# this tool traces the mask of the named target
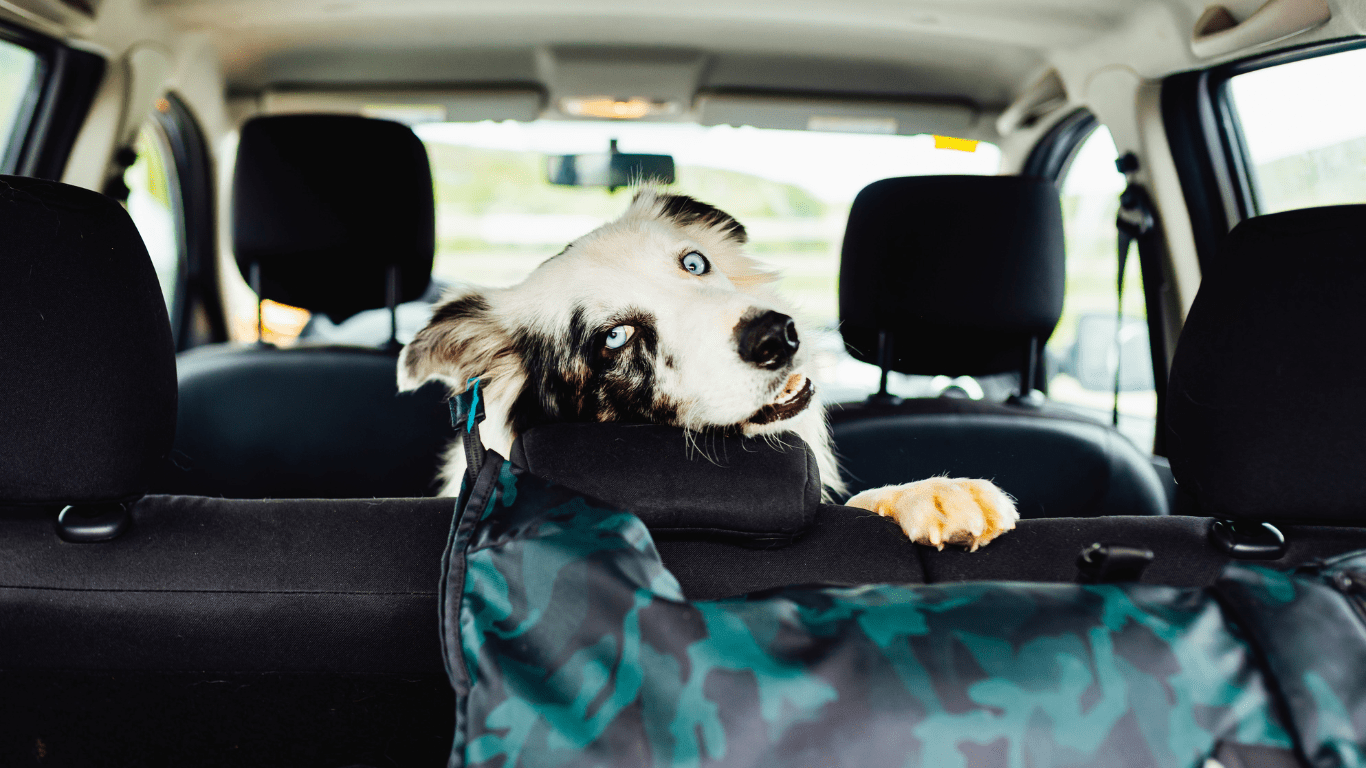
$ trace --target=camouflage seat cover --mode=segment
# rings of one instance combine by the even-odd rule
[[[1155,586],[999,583],[783,589],[715,602],[689,602],[661,562],[648,531],[638,518],[527,474],[490,452],[475,482],[467,484],[451,534],[442,599],[443,648],[458,704],[451,766],[1109,766],[1203,766],[1222,742],[1269,749],[1311,766],[1362,766],[1366,726],[1366,633],[1350,599],[1331,587],[1366,563],[1362,554],[1298,577],[1253,567],[1231,567],[1216,588],[1207,590]]]

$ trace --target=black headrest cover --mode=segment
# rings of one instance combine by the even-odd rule
[[[65,504],[127,500],[142,495],[151,470],[168,453],[174,437],[177,387],[173,341],[164,301],[153,266],[133,222],[115,200],[84,189],[36,179],[0,176],[0,377],[0,504]]]
[[[784,449],[761,439],[706,434],[690,441],[681,429],[657,425],[614,423],[545,425],[526,432],[513,447],[511,460],[536,475],[638,514],[656,535],[721,537],[752,544],[782,543],[799,537],[813,524],[821,498],[821,481],[813,452],[798,436],[783,435]]]
[[[1180,337],[1170,373],[1167,417],[1171,466],[1180,485],[1194,494],[1203,514],[1269,520],[1362,521],[1366,513],[1366,298],[1366,204],[1301,210],[1253,218],[1240,223],[1228,237],[1216,262],[1206,265],[1201,284]]]
[[[886,332],[893,346],[892,369],[911,374],[984,375],[1021,370],[1034,336],[1041,347],[1056,325],[1062,310],[1065,273],[1063,228],[1058,191],[1050,181],[1023,177],[927,176],[887,179],[870,184],[857,195],[849,215],[843,247],[839,288],[840,330],[853,357],[877,364],[879,330]]]
[[[246,123],[241,131],[233,187],[233,242],[236,259],[244,278],[250,281],[252,263],[260,265],[261,297],[324,314],[339,322],[363,310],[386,306],[386,271],[391,265],[400,268],[400,302],[420,298],[430,283],[435,237],[433,185],[426,149],[410,128],[395,122],[343,115],[262,116]]]

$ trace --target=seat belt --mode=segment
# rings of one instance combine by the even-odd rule
[[[1121,193],[1117,219],[1118,247],[1117,270],[1117,303],[1115,336],[1116,360],[1112,425],[1118,428],[1121,385],[1123,311],[1122,303],[1126,268],[1129,253],[1134,243],[1153,229],[1155,220],[1150,201],[1142,186],[1134,179],[1140,165],[1137,156],[1130,151],[1116,160],[1117,170],[1126,177],[1126,189]]]

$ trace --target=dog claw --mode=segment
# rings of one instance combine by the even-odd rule
[[[916,543],[933,546],[942,551],[946,543],[962,545],[970,552],[974,552],[1006,531],[1013,529],[1018,519],[1018,514],[1010,497],[988,480],[931,478],[899,486],[889,486],[860,493],[848,501],[847,505],[865,509],[896,520],[910,539]]]

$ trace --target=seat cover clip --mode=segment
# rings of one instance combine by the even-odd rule
[[[1235,559],[1248,560],[1273,560],[1282,558],[1288,551],[1288,544],[1282,532],[1270,523],[1235,520],[1216,520],[1212,525],[1209,532],[1209,539],[1217,548]]]
[[[1142,574],[1154,559],[1154,553],[1149,548],[1117,544],[1093,543],[1082,550],[1077,561],[1079,572],[1079,582],[1087,584],[1100,584],[1139,581]]]
[[[63,540],[72,543],[90,543],[112,540],[122,534],[131,522],[127,504],[121,503],[94,504],[70,505],[63,508],[57,517],[56,526],[57,535]]]

